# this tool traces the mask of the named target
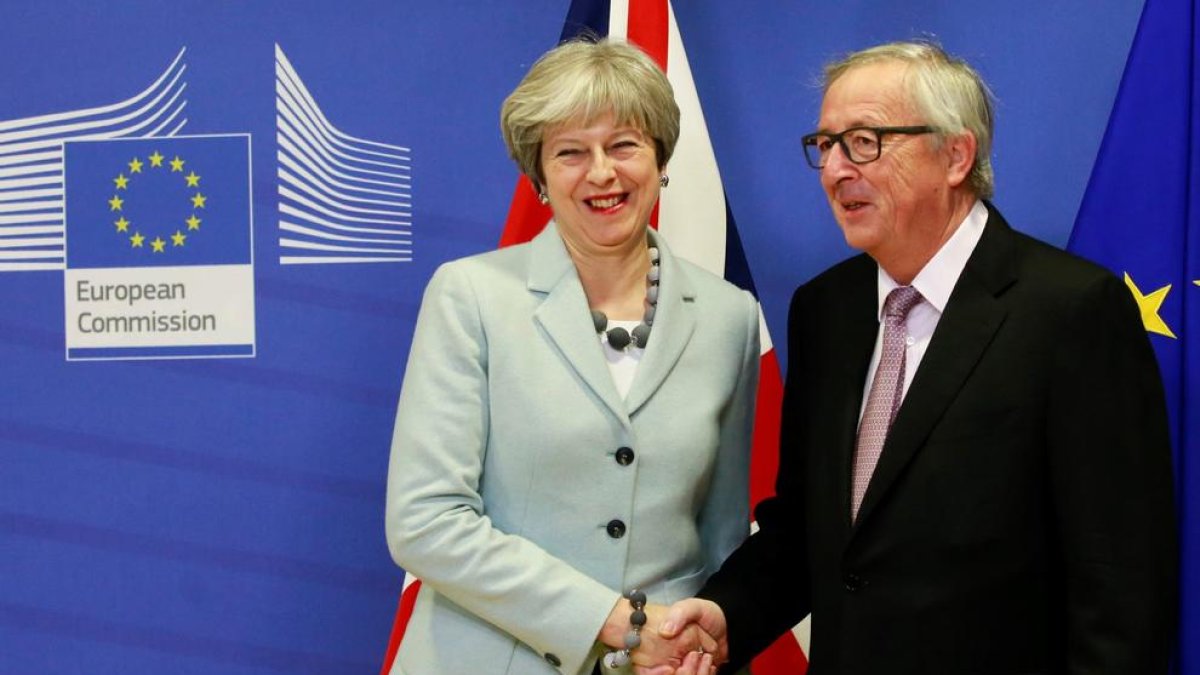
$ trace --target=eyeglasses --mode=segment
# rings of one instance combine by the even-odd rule
[[[823,169],[835,144],[840,146],[844,154],[854,164],[865,164],[877,160],[881,156],[883,136],[892,134],[909,135],[918,135],[936,132],[933,126],[916,126],[860,127],[852,127],[836,134],[831,134],[818,132],[803,136],[801,140],[807,162],[813,169]]]

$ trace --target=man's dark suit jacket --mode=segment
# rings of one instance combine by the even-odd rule
[[[1011,230],[991,204],[989,222],[955,287],[894,423],[854,525],[849,518],[851,464],[865,381],[877,334],[877,265],[864,254],[840,263],[797,290],[789,314],[789,354],[777,495],[756,511],[760,530],[738,549],[700,594],[720,603],[726,614],[735,669],[811,611],[810,675],[1165,674],[1176,614],[1176,544],[1169,435],[1160,375],[1137,308],[1126,285],[1105,270]]]

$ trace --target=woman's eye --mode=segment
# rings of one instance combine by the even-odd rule
[[[625,141],[619,141],[613,144],[610,151],[621,156],[627,156],[633,154],[640,148],[640,144],[635,141],[629,140]]]

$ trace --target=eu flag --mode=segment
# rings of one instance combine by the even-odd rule
[[[157,267],[197,265],[249,264],[251,260],[249,137],[242,135],[143,138],[69,142],[64,145],[67,268]]]
[[[1111,117],[1067,248],[1104,265],[1123,277],[1138,303],[1159,360],[1171,414],[1181,534],[1181,625],[1175,671],[1184,675],[1200,675],[1200,353],[1200,211],[1200,129],[1195,86],[1197,69],[1195,0],[1146,0]]]

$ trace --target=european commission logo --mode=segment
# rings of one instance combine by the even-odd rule
[[[183,48],[135,94],[111,103],[0,121],[0,272],[64,270],[66,359],[70,360],[255,356],[251,134],[180,135],[190,128],[188,49]],[[277,149],[258,182],[275,188],[262,195],[277,231],[278,264],[309,266],[352,263],[407,263],[413,260],[412,172],[410,148],[343,132],[329,120],[280,47],[275,44],[275,90],[261,89],[263,102],[274,93],[274,116],[249,119],[240,107],[207,112],[206,129],[242,128],[274,133]],[[316,81],[337,77],[336,70],[321,70],[319,60],[310,73]],[[133,69],[142,73],[143,59],[134,59]],[[63,99],[72,98],[71,87],[62,88]],[[221,56],[241,63],[249,56]]]
[[[250,147],[248,134],[68,142],[64,144],[67,342],[67,359],[158,358],[254,355],[254,336]]]
[[[412,260],[411,152],[407,147],[351,136],[338,129],[329,121],[279,45],[276,45],[276,116],[278,151],[280,264],[404,263]]]

